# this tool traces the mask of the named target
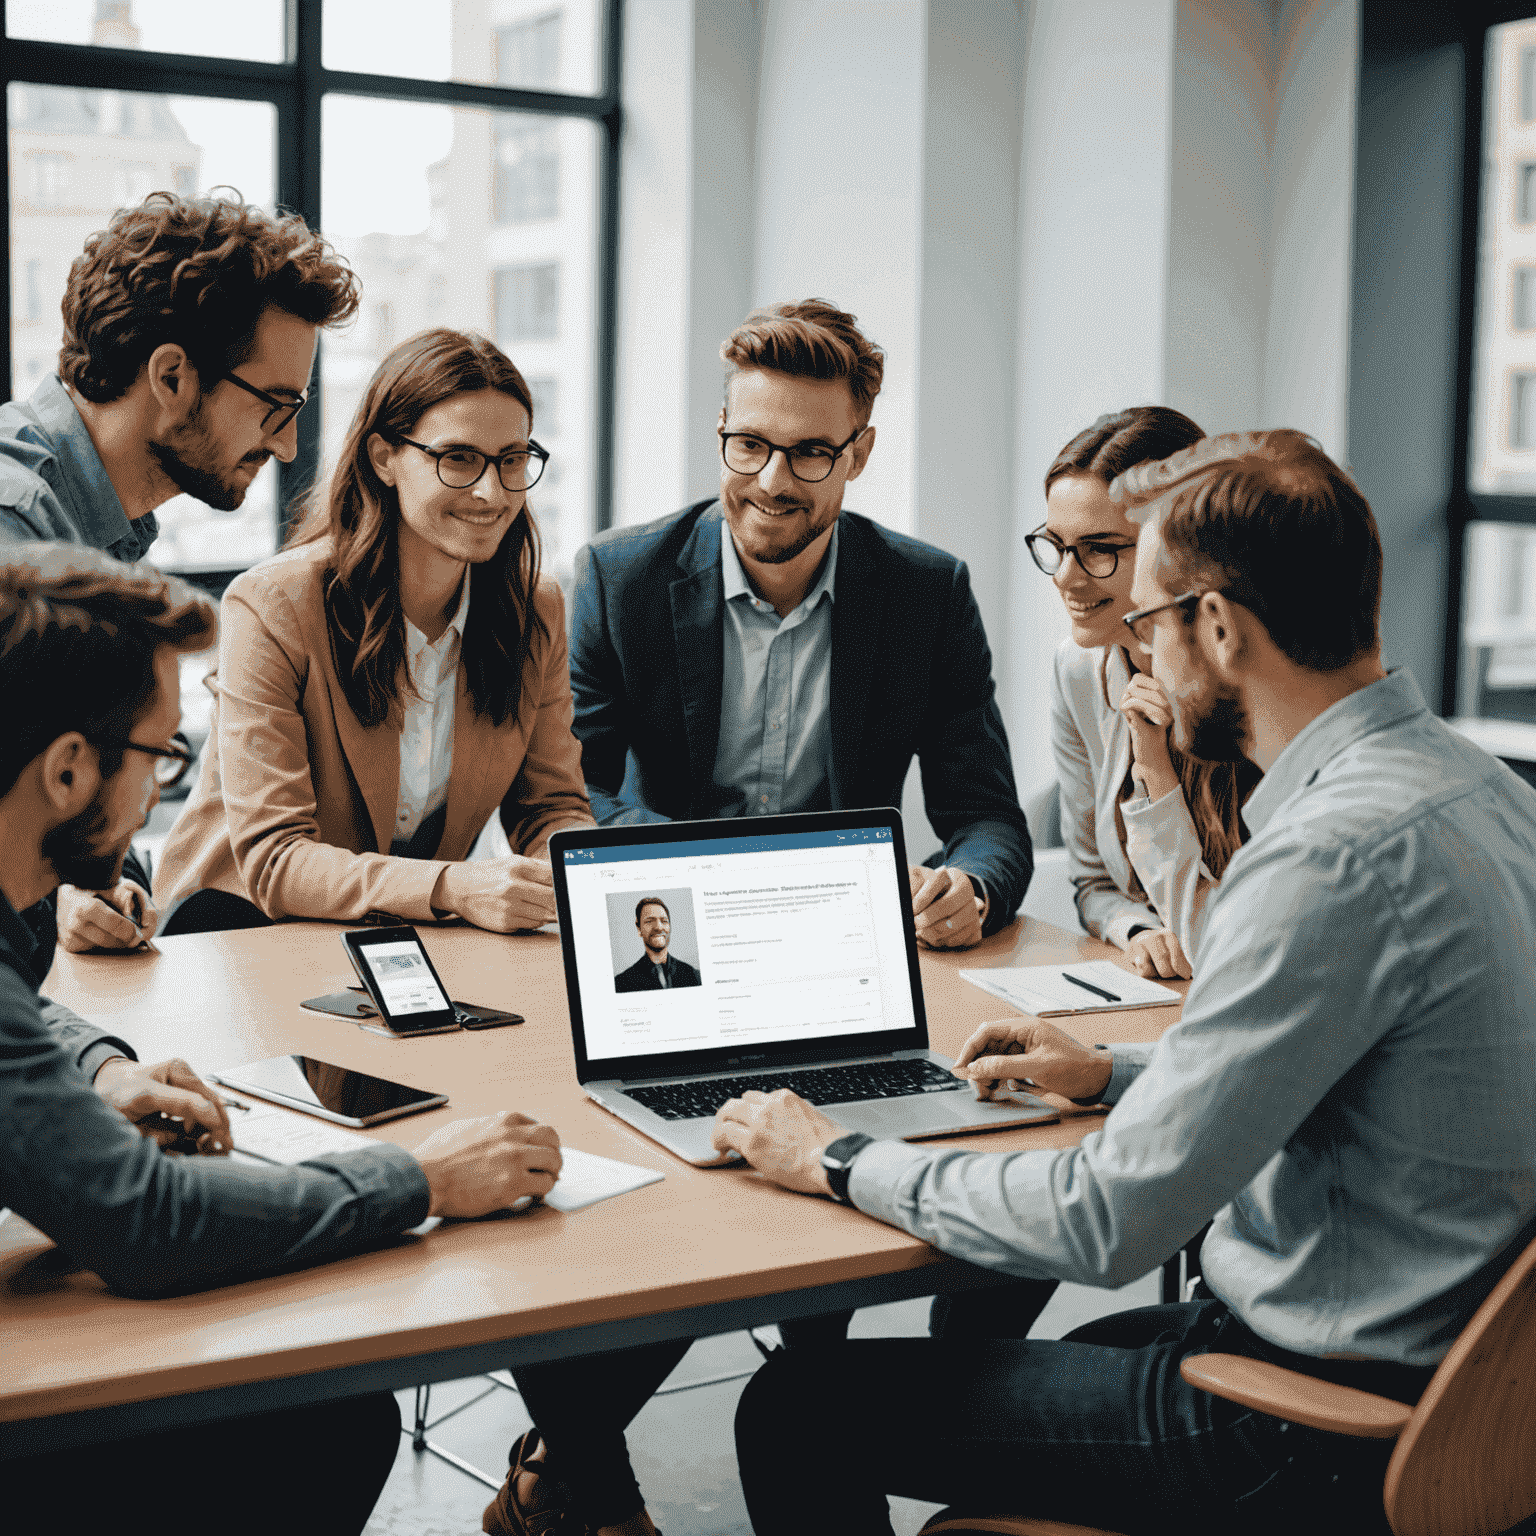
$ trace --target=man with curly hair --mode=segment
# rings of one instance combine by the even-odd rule
[[[183,491],[222,511],[236,510],[268,458],[291,462],[296,450],[294,419],[306,400],[319,328],[342,322],[356,312],[360,292],[353,272],[297,215],[271,215],[234,197],[191,199],[158,191],[93,234],[72,266],[62,305],[63,331],[58,374],[45,379],[27,400],[0,405],[0,538],[89,544],[127,562],[140,560],[159,535],[155,509]],[[155,921],[143,872],[130,858],[126,879],[103,899],[64,886],[57,901],[60,938],[70,949],[135,947]]]
[[[187,199],[158,191],[91,236],[72,266],[62,305],[63,331],[58,374],[43,381],[28,400],[0,406],[0,532],[14,537],[90,544],[120,559],[140,559],[158,534],[154,509],[183,491],[225,512],[240,507],[253,478],[270,457],[290,462],[297,448],[293,422],[306,397],[319,329],[353,315],[359,298],[355,275],[297,215],[276,216],[232,198]]]

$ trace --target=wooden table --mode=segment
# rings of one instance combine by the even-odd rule
[[[569,1215],[538,1206],[516,1217],[457,1224],[294,1274],[239,1283],[181,1298],[144,1301],[113,1297],[93,1274],[64,1274],[49,1241],[13,1215],[0,1230],[0,1445],[9,1456],[366,1391],[453,1379],[516,1363],[742,1327],[1006,1281],[845,1207],[783,1191],[743,1168],[698,1169],[681,1162],[589,1101],[575,1081],[558,938],[542,935],[501,937],[462,927],[426,931],[427,945],[453,997],[524,1012],[523,1026],[397,1041],[300,1009],[300,999],[342,988],[349,975],[335,924],[295,923],[276,928],[165,939],[158,955],[59,955],[45,992],[132,1042],[145,1062],[182,1054],[200,1070],[295,1051],[450,1094],[450,1106],[376,1128],[372,1134],[411,1147],[448,1119],[517,1107],[555,1126],[568,1145],[664,1171],[664,1181]],[[958,976],[959,968],[1119,956],[1106,945],[1025,919],[965,954],[922,956],[931,1044],[951,1056],[977,1024],[1011,1010]],[[1057,1124],[979,1135],[959,1144],[994,1151],[1075,1145],[1101,1116],[1069,1113]],[[1083,1019],[1082,1038],[1154,1039],[1177,1015],[1166,1007]]]

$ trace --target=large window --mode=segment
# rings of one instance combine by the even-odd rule
[[[189,195],[231,185],[252,202],[299,211],[347,256],[363,282],[363,311],[348,329],[322,337],[314,404],[300,418],[298,460],[263,471],[238,513],[221,513],[181,496],[161,510],[162,537],[150,557],[165,567],[216,577],[271,553],[309,485],[330,466],[371,373],[393,345],[429,325],[479,330],[503,344],[529,380],[535,403],[534,433],[554,455],[533,500],[552,571],[567,569],[579,543],[610,521],[613,313],[618,141],[618,0],[245,0],[227,7],[198,0],[6,0],[4,65],[9,120],[10,242],[1,331],[11,392],[23,398],[56,366],[60,302],[70,262],[115,210],[161,188]]]
[[[1475,274],[1475,330],[1472,347],[1466,509],[1452,535],[1462,538],[1459,633],[1454,702],[1457,715],[1488,721],[1530,724],[1536,750],[1536,401],[1536,21],[1536,17],[1495,25],[1486,32],[1483,60],[1482,144]]]

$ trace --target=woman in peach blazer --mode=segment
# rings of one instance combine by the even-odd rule
[[[554,582],[540,581],[538,539],[525,496],[548,455],[531,439],[531,396],[516,366],[484,338],[435,329],[404,342],[379,366],[352,424],[335,477],[288,549],[237,577],[223,598],[214,716],[199,783],[163,850],[154,893],[169,933],[254,925],[290,916],[355,921],[376,910],[413,921],[454,914],[495,932],[535,926],[555,916],[545,840],[557,827],[591,825],[572,716],[562,595]],[[464,863],[480,831],[498,808],[513,856]]]

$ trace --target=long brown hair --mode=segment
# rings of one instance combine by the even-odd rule
[[[399,495],[376,476],[367,443],[375,432],[392,444],[411,434],[427,409],[459,394],[493,390],[512,397],[532,416],[532,396],[520,371],[493,342],[473,334],[438,327],[401,342],[376,369],[351,424],[329,486],[312,494],[304,521],[287,542],[290,548],[329,537],[333,542],[332,562],[324,575],[324,599],[334,663],[349,703],[363,726],[381,725],[393,712],[407,655],[399,578]],[[471,603],[460,653],[475,710],[499,726],[518,711],[524,665],[535,637],[549,632],[533,601],[540,574],[540,542],[526,502],[490,559],[470,567]]]
[[[1191,419],[1170,407],[1140,406],[1103,416],[1078,434],[1056,456],[1044,477],[1046,493],[1057,479],[1070,474],[1090,474],[1107,484],[1136,465],[1163,460],[1201,440],[1205,435]],[[1181,753],[1170,738],[1167,749],[1198,835],[1206,867],[1218,881],[1247,835],[1238,811],[1263,774],[1252,762],[1208,763]],[[1109,708],[1106,672],[1101,668],[1100,685]],[[1122,847],[1126,838],[1122,819],[1116,818]]]

